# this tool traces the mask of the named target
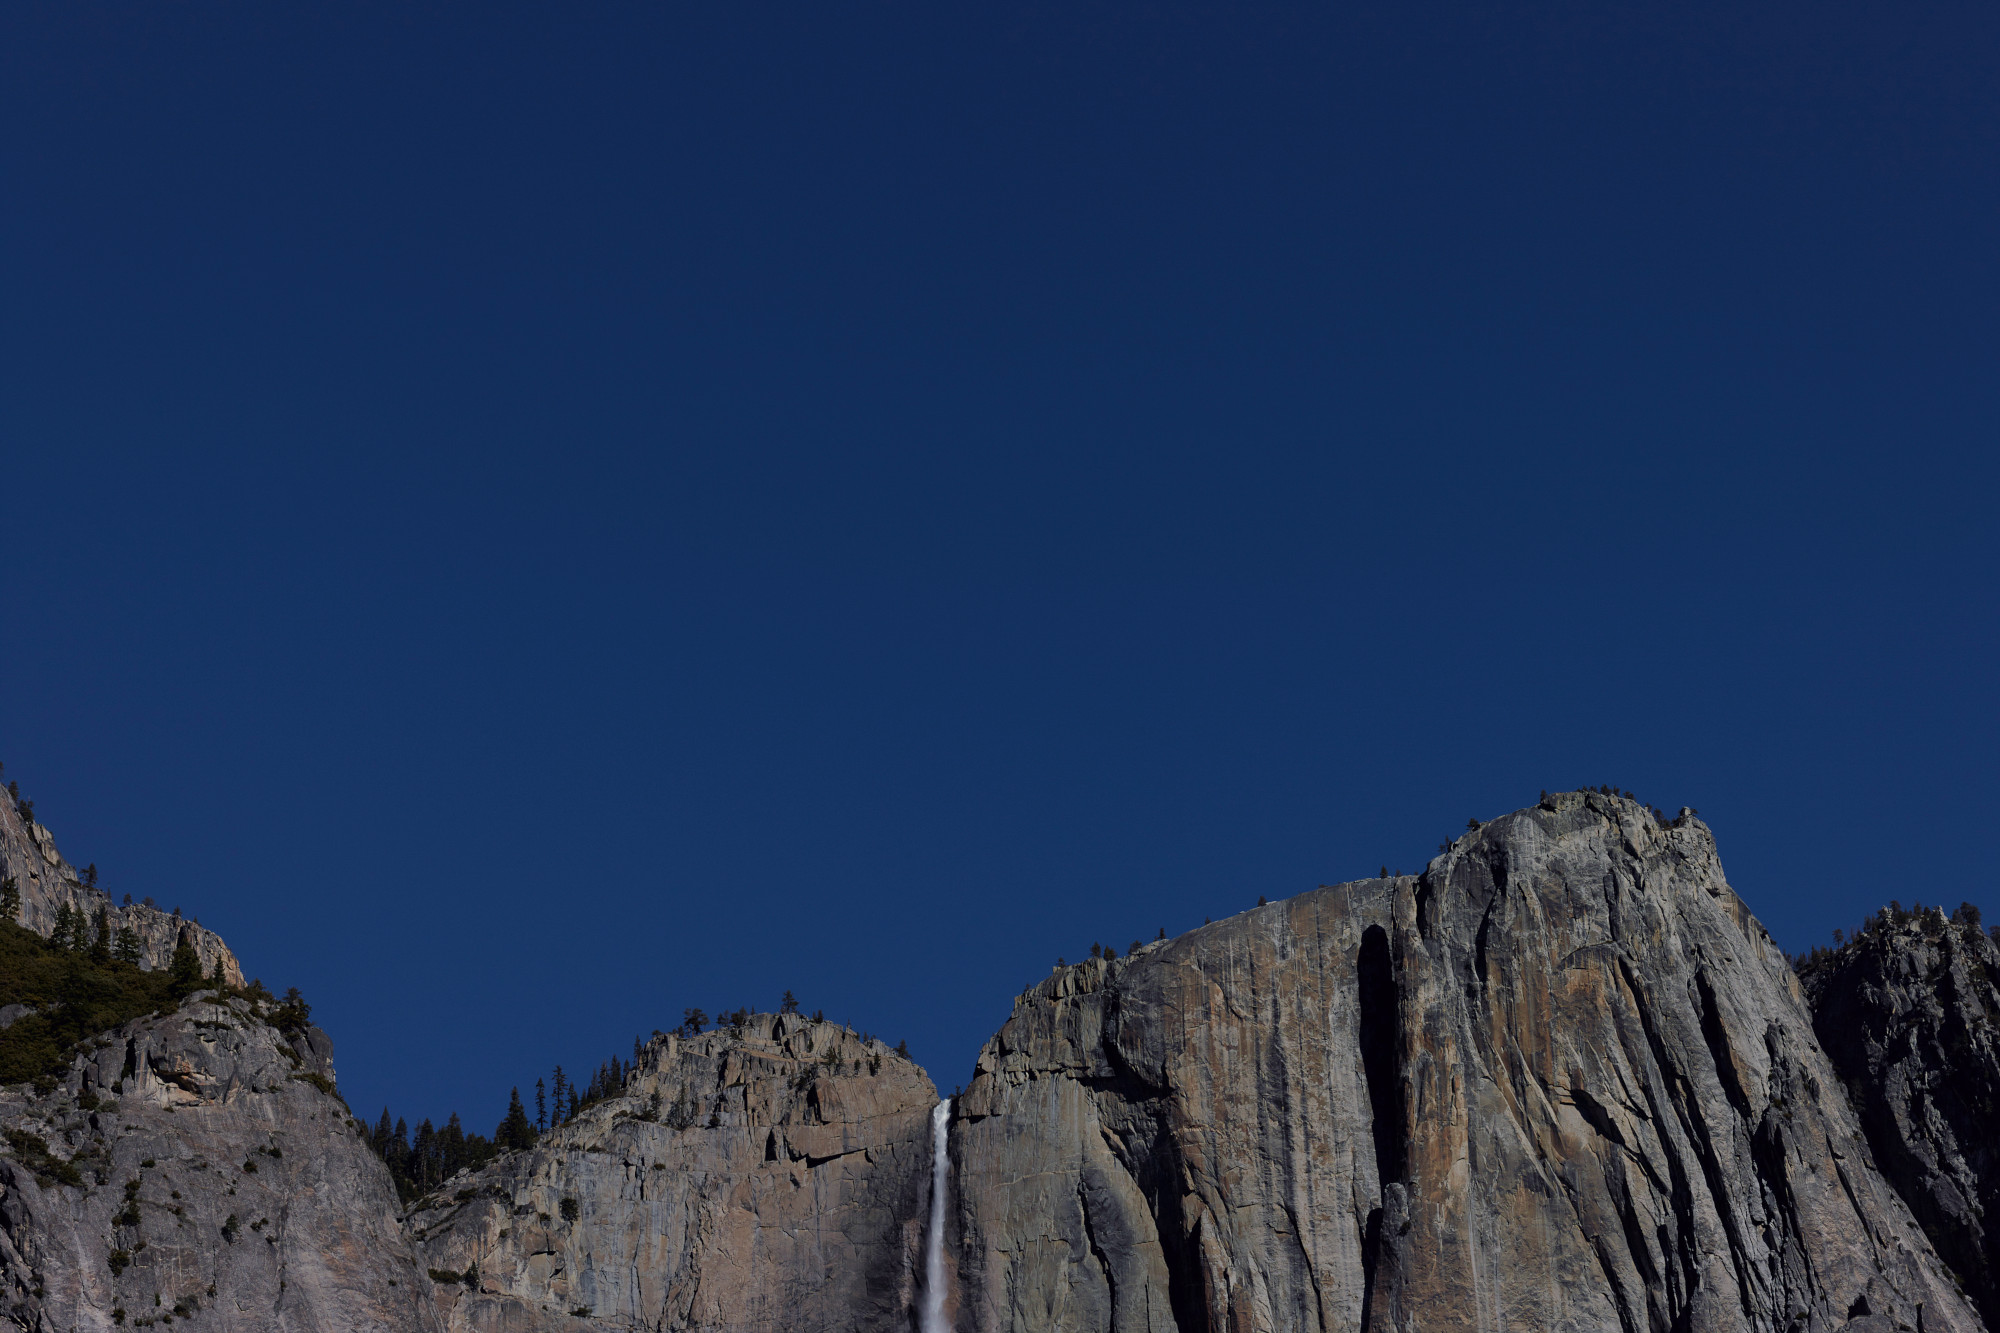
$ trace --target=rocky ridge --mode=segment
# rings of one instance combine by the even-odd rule
[[[130,927],[140,943],[140,965],[152,971],[167,967],[183,934],[197,954],[207,977],[220,960],[224,979],[231,987],[245,984],[240,963],[218,934],[173,912],[140,903],[120,903],[102,890],[84,884],[78,871],[62,857],[46,824],[25,819],[15,800],[0,798],[0,878],[14,878],[21,895],[18,923],[46,937],[53,934],[61,908],[66,906],[94,921],[100,909],[105,912],[112,933]]]
[[[1965,924],[1901,919],[1805,969],[1805,987],[1725,880],[1708,827],[1607,793],[1573,792],[1485,824],[1448,845],[1422,874],[1328,886],[1111,959],[1063,967],[1023,992],[950,1111],[946,1307],[952,1328],[1015,1333],[1344,1329],[1975,1330],[1984,1326],[1939,1255],[1982,1297],[1992,1271],[1986,1238],[2000,949]],[[848,1030],[789,1014],[744,1015],[724,1030],[654,1039],[621,1090],[522,1150],[460,1175],[398,1219],[390,1178],[333,1090],[330,1042],[315,1028],[279,1032],[256,999],[203,991],[175,1012],[142,1019],[89,1043],[54,1090],[0,1089],[0,1319],[32,1330],[129,1327],[451,1330],[907,1330],[915,1327],[936,1091],[919,1068]],[[16,817],[59,892],[65,863]]]
[[[929,1115],[938,1095],[924,1072],[877,1040],[794,1014],[759,1014],[697,1037],[658,1036],[648,1045],[622,1096],[592,1106],[534,1147],[456,1177],[408,1218],[430,1269],[469,1278],[435,1284],[441,1313],[450,1329],[492,1333],[611,1329],[699,1329],[719,1333],[784,1330],[887,1330],[907,1327],[929,1180]]]

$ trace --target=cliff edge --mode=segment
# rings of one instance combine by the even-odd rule
[[[457,1177],[408,1217],[429,1268],[464,1278],[434,1287],[447,1326],[470,1333],[586,1333],[590,1330],[699,1329],[711,1333],[780,1333],[786,1329],[876,1333],[908,1329],[932,1159],[929,1117],[938,1095],[923,1071],[879,1042],[797,1014],[757,1014],[697,1037],[656,1036],[619,1096],[592,1106],[529,1149]]]
[[[93,924],[102,911],[112,934],[129,929],[138,942],[138,964],[148,970],[166,969],[183,935],[198,956],[205,977],[211,975],[219,960],[226,984],[242,987],[245,980],[239,961],[217,933],[182,917],[178,911],[162,910],[145,902],[120,902],[89,883],[60,855],[49,827],[25,815],[22,803],[0,794],[0,879],[12,878],[20,895],[19,924],[47,938],[55,932],[60,911],[66,907]]]
[[[1669,821],[1623,797],[1569,792],[1486,824],[1449,845],[1420,875],[1336,885],[1265,906],[1119,960],[1066,967],[1024,993],[954,1109],[955,1327],[962,1330],[1515,1329],[1978,1329],[1982,1324],[1877,1166],[1785,958],[1726,883],[1709,829],[1688,811]]]

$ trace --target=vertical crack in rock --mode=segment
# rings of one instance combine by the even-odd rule
[[[1727,1034],[1718,1011],[1716,992],[1706,969],[1696,972],[1695,982],[1699,997],[1700,1029],[1714,1065],[1717,1077],[1725,1094],[1738,1116],[1747,1118],[1750,1114],[1749,1098],[1741,1083],[1735,1060],[1731,1053]]]
[[[1379,1190],[1403,1179],[1405,1159],[1405,1106],[1400,1058],[1402,1046],[1400,1007],[1387,932],[1378,923],[1364,929],[1356,964],[1360,1049],[1370,1111],[1370,1137]],[[1365,1327],[1378,1259],[1381,1236],[1382,1207],[1379,1194],[1364,1223],[1362,1241],[1363,1319]]]

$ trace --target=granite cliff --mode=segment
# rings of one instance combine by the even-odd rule
[[[906,1059],[837,1025],[789,1015],[759,1014],[718,1032],[654,1038],[621,1097],[593,1106],[527,1151],[461,1175],[408,1219],[430,1269],[475,1275],[463,1284],[436,1284],[440,1312],[451,1329],[479,1333],[538,1333],[542,1330],[702,1329],[722,1333],[774,1330],[883,1330],[908,1328],[930,1165],[929,1113],[938,1099],[929,1079]]]
[[[342,1333],[365,1329],[422,1331],[438,1328],[425,1279],[399,1221],[387,1172],[367,1148],[334,1088],[330,1041],[314,1027],[288,1038],[258,1017],[254,1004],[201,991],[173,1013],[127,1023],[78,1057],[65,1079],[45,1094],[27,1085],[0,1090],[0,1121],[11,1150],[0,1162],[0,1310],[16,1327],[38,1330],[103,1330],[179,1322],[194,1328]]]
[[[1420,876],[1342,884],[1269,905],[1118,960],[1066,967],[1022,995],[957,1105],[953,1141],[959,1330],[1799,1329],[1981,1327],[1902,1201],[1881,1174],[1787,962],[1726,883],[1709,830],[1688,812],[1668,822],[1623,797],[1571,792],[1492,822],[1452,843]]]
[[[1061,967],[1021,994],[946,1117],[942,1321],[963,1333],[1309,1330],[1976,1330],[1994,1278],[1984,1213],[1993,1193],[1999,952],[1971,921],[1898,917],[1806,967],[1803,982],[1726,882],[1710,831],[1688,810],[1671,819],[1609,791],[1560,793],[1448,843],[1422,873],[1324,887],[1113,958]],[[924,1297],[936,1090],[924,1072],[870,1038],[792,1013],[746,1015],[717,1030],[653,1038],[617,1089],[534,1143],[455,1177],[399,1215],[389,1175],[336,1095],[326,1036],[241,990],[207,991],[85,1043],[61,1079],[0,1090],[0,1318],[33,1330],[149,1326],[552,1333],[556,1330],[917,1330]],[[96,902],[41,829],[6,813],[0,847],[47,919],[64,902]]]
[[[1800,977],[1813,1004],[1820,1041],[1851,1093],[1876,1160],[1912,1208],[1932,1243],[1981,1306],[1989,1324],[2000,1323],[2000,1148],[2000,1036],[1994,1025],[2000,1014],[2000,951],[1972,913],[1949,920],[1937,909],[1907,913],[1894,908],[1875,917],[1851,942],[1806,964]]]

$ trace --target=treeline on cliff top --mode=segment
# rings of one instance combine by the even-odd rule
[[[1918,901],[1906,910],[1897,899],[1870,915],[1851,935],[1840,929],[1834,929],[1832,946],[1816,945],[1806,951],[1786,956],[1795,972],[1804,976],[1831,962],[1848,947],[1860,945],[1900,927],[1914,924],[1927,935],[1937,939],[1950,929],[1974,940],[1983,933],[2000,946],[2000,926],[1984,929],[1980,908],[1969,902],[1963,902],[1947,916],[1941,906],[1927,906]]]
[[[55,935],[49,939],[18,924],[19,892],[11,879],[0,882],[0,1006],[21,1005],[31,1010],[0,1031],[0,1083],[36,1082],[40,1091],[47,1092],[86,1042],[139,1017],[172,1011],[196,991],[211,990],[250,1000],[253,1014],[289,1035],[304,1030],[310,1011],[294,987],[281,1001],[256,980],[241,989],[224,984],[219,958],[212,975],[205,976],[193,947],[183,935],[166,970],[142,970],[132,948],[120,949],[101,910],[95,923],[65,907],[59,911]]]
[[[553,1072],[554,1106],[550,1106],[549,1084],[539,1078],[535,1086],[536,1118],[530,1122],[518,1086],[511,1090],[508,1108],[491,1138],[465,1129],[457,1111],[452,1112],[441,1129],[426,1117],[413,1131],[404,1117],[393,1118],[385,1105],[368,1138],[370,1147],[385,1164],[405,1205],[430,1193],[462,1169],[482,1167],[503,1152],[531,1149],[547,1131],[574,1117],[590,1105],[620,1095],[630,1080],[635,1065],[616,1056],[601,1064],[588,1083],[579,1089],[558,1064]],[[659,1107],[652,1106],[641,1112],[642,1118],[659,1119]],[[634,1038],[634,1062],[643,1054],[643,1040]]]
[[[508,1108],[491,1138],[466,1129],[457,1111],[452,1112],[441,1129],[427,1118],[413,1129],[385,1105],[368,1136],[369,1145],[388,1168],[403,1203],[408,1204],[436,1190],[460,1170],[481,1167],[502,1153],[532,1148],[547,1134],[592,1106],[623,1095],[645,1055],[647,1039],[635,1035],[630,1060],[616,1054],[601,1063],[586,1081],[579,1083],[558,1063],[549,1078],[538,1078],[533,1089],[535,1116],[530,1120],[518,1085],[511,1090]],[[683,1086],[673,1103],[664,1103],[657,1092],[633,1112],[638,1119],[684,1129],[695,1123],[696,1111]],[[700,1008],[688,1008],[674,1034],[691,1039],[709,1029],[709,1016]],[[718,1015],[715,1029],[740,1036],[754,1014],[746,1007]],[[787,989],[778,1012],[794,1016],[801,1011],[796,997]],[[907,1060],[907,1043],[899,1041],[894,1050]],[[869,1061],[871,1072],[879,1067],[879,1054]],[[823,1012],[814,1012],[813,1021],[826,1022]]]

